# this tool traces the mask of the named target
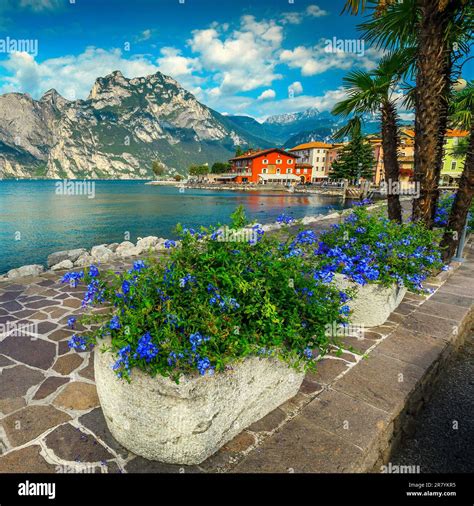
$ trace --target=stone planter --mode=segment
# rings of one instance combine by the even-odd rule
[[[129,450],[148,459],[175,464],[197,464],[201,463],[252,423],[260,419],[297,393],[304,378],[304,373],[296,371],[277,359],[250,357],[234,365],[232,369],[212,376],[198,376],[182,377],[179,384],[161,376],[151,377],[137,369],[132,370],[131,383],[118,379],[111,367],[115,360],[111,352],[102,353],[99,345],[95,352],[95,375],[98,394],[108,427],[115,438]]]
[[[407,291],[406,287],[399,287],[395,284],[389,288],[378,284],[367,284],[363,286],[352,281],[337,273],[334,278],[334,282],[341,290],[356,289],[357,293],[354,298],[346,303],[352,309],[351,323],[355,325],[360,325],[366,327],[372,327],[381,325],[386,322],[391,313],[396,309],[401,302]]]

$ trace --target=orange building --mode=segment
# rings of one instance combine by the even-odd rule
[[[231,173],[222,177],[237,183],[247,183],[262,184],[273,183],[284,184],[311,181],[311,172],[309,169],[307,174],[296,174],[296,163],[298,156],[294,154],[278,148],[274,148],[258,151],[249,151],[242,155],[229,160],[231,164]]]

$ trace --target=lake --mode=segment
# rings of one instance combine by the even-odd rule
[[[181,192],[177,187],[144,185],[144,181],[94,181],[94,193],[69,195],[57,193],[57,182],[50,180],[5,180],[0,182],[0,273],[25,264],[45,263],[48,255],[56,251],[82,247],[87,248],[104,243],[121,242],[129,238],[133,243],[139,237],[150,235],[169,238],[174,237],[173,230],[178,221],[188,227],[229,222],[229,216],[240,203],[245,207],[249,217],[263,223],[274,221],[283,212],[297,218],[325,213],[351,206],[350,202],[342,203],[342,199],[338,197],[268,191],[248,192],[190,189]]]

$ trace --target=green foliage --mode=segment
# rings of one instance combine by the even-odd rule
[[[342,148],[338,157],[332,164],[332,170],[329,177],[339,179],[348,179],[350,180],[360,178],[371,179],[373,175],[375,163],[372,146],[366,139],[356,132],[350,142]]]
[[[216,162],[212,165],[211,169],[211,173],[216,174],[220,174],[224,173],[229,172],[230,168],[230,164],[226,162]]]
[[[160,161],[156,160],[152,162],[152,167],[153,173],[157,176],[162,176],[165,172],[165,167]]]
[[[322,266],[322,270],[331,273],[337,272],[343,274],[359,284],[378,283],[387,286],[397,283],[406,287],[412,291],[421,291],[423,282],[428,276],[442,267],[437,233],[427,229],[422,224],[411,222],[402,224],[389,220],[379,212],[369,212],[362,206],[357,208],[340,224],[321,234],[319,247],[315,252]]]
[[[275,236],[266,236],[258,224],[241,231],[236,241],[230,241],[222,230],[202,229],[200,233],[182,228],[180,245],[169,241],[170,255],[165,262],[150,258],[145,265],[138,260],[131,270],[123,274],[93,271],[83,277],[89,285],[89,299],[105,302],[112,309],[110,315],[98,314],[94,316],[96,330],[74,338],[84,349],[101,341],[102,337],[111,335],[111,350],[119,355],[115,368],[119,376],[130,378],[130,372],[135,366],[153,376],[158,374],[178,380],[181,374],[206,374],[224,370],[234,362],[250,355],[266,357],[273,356],[298,369],[314,367],[315,361],[311,351],[316,348],[320,355],[325,355],[332,341],[327,328],[347,322],[341,292],[333,286],[315,279],[314,256],[302,257],[288,255],[290,239],[283,243]],[[239,210],[235,223],[241,222],[242,215]]]
[[[240,147],[242,146],[237,146],[235,152],[235,157],[236,157],[240,156],[244,154],[244,150]]]
[[[231,228],[236,229],[242,228],[249,224],[249,222],[245,212],[245,209],[243,205],[239,205],[236,209],[230,216],[231,220]]]
[[[188,170],[189,174],[189,175],[196,176],[200,176],[207,175],[209,172],[209,167],[206,165],[191,165]]]

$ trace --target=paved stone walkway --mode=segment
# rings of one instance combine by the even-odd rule
[[[0,472],[221,472],[252,469],[262,471],[281,470],[282,464],[289,472],[306,461],[301,453],[298,466],[290,464],[294,459],[294,443],[306,438],[306,444],[318,449],[319,461],[315,462],[312,451],[312,467],[322,471],[332,468],[326,463],[329,454],[333,462],[346,461],[351,452],[359,452],[364,440],[349,443],[346,439],[341,440],[334,424],[352,410],[360,408],[344,393],[336,407],[331,404],[331,412],[318,416],[318,426],[299,413],[317,398],[324,407],[330,387],[362,360],[362,355],[348,351],[339,356],[329,356],[322,361],[317,372],[307,375],[297,396],[248,428],[199,466],[177,466],[148,461],[129,452],[114,440],[107,428],[100,408],[94,381],[93,355],[69,351],[67,342],[73,333],[67,326],[68,316],[80,316],[83,288],[59,284],[61,273],[48,272],[37,277],[0,282],[0,325],[36,324],[37,334],[22,337],[4,334],[0,339]],[[388,334],[393,334],[408,315],[414,313],[426,297],[408,293],[403,302],[384,326],[370,329],[362,340],[351,336],[343,341],[363,353],[372,353]],[[360,437],[365,438],[372,425],[387,423],[382,407],[398,395],[390,391],[386,400],[382,399],[380,411],[367,410],[365,422],[367,428]],[[437,301],[426,313],[419,313],[417,332],[433,317],[433,310],[438,313],[446,309]],[[456,292],[444,294],[450,302],[456,296],[460,305],[473,302]],[[261,448],[269,448],[272,457],[263,462],[259,456],[269,454]],[[368,390],[365,395],[369,398],[377,394]],[[358,388],[357,383],[351,382],[350,388]],[[452,312],[457,307],[445,304]],[[275,467],[275,457],[282,462]],[[284,439],[278,438],[281,433],[285,434]],[[448,322],[439,318],[441,324]],[[439,288],[440,282],[432,288]]]

